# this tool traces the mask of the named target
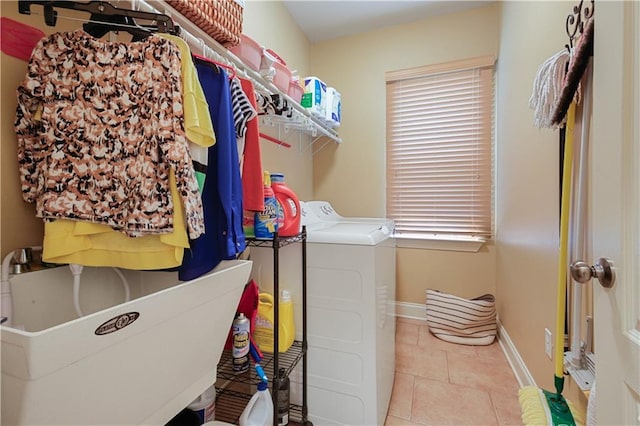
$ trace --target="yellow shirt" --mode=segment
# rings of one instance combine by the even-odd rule
[[[149,235],[133,238],[112,229],[107,225],[63,219],[45,223],[43,247],[43,261],[55,263],[75,263],[87,266],[109,266],[140,270],[166,269],[181,266],[185,248],[190,248],[184,218],[183,207],[179,201],[174,206],[174,230],[171,234]],[[180,48],[182,59],[182,67],[184,118],[185,133],[190,142],[205,149],[215,143],[215,136],[207,103],[187,43],[178,37],[166,34],[159,34],[173,42]],[[175,172],[170,170],[170,188],[172,200],[180,200],[175,179]]]
[[[180,48],[182,59],[182,70],[184,117],[184,126],[187,137],[190,142],[201,147],[207,148],[215,144],[215,135],[207,101],[200,83],[195,65],[191,57],[191,52],[187,43],[180,37],[164,33],[159,33],[160,36],[174,42]]]

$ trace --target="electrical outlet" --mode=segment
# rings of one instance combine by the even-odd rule
[[[550,330],[546,328],[545,329],[545,351],[547,355],[551,360],[552,358],[552,350],[553,346],[552,341],[552,335]]]

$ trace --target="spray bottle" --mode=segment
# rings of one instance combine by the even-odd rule
[[[232,329],[232,352],[233,364],[232,362],[233,371],[237,374],[247,371],[249,368],[250,334],[250,321],[241,312],[233,322]]]

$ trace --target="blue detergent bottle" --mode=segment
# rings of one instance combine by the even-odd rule
[[[278,214],[278,203],[274,193],[271,187],[271,181],[269,172],[265,171],[263,175],[264,187],[264,211],[255,213],[254,220],[254,232],[256,238],[265,239],[273,239],[274,234],[277,230]]]

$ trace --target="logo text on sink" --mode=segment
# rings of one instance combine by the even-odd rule
[[[120,330],[126,327],[134,322],[140,316],[139,312],[129,312],[117,316],[110,319],[99,326],[95,331],[95,335],[103,335],[112,333]]]

